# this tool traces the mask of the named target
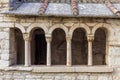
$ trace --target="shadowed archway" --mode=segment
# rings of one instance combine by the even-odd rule
[[[105,65],[106,63],[105,59],[106,60],[105,58],[106,54],[106,32],[104,28],[98,28],[95,33],[93,44],[93,48],[92,46],[93,50],[93,65]]]
[[[51,47],[51,51],[52,59],[51,57],[52,61],[52,65],[66,65],[66,36],[64,30],[63,30],[59,28],[58,28],[54,30],[52,34],[52,40]]]
[[[74,30],[72,38],[72,64],[75,65],[87,65],[87,62],[88,58],[87,60],[88,52],[88,45],[87,40],[86,33],[85,29],[81,28],[78,28]]]
[[[43,29],[39,28],[35,28],[37,29],[32,30],[31,35],[31,57],[32,55],[31,60],[32,65],[46,65],[46,52],[47,48],[46,50],[47,45],[45,37],[45,31],[44,33]]]

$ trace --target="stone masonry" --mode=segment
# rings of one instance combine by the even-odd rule
[[[45,17],[25,16],[20,16],[6,15],[0,14],[0,80],[120,80],[120,19],[114,18],[116,19],[104,18],[78,18],[58,17]],[[31,66],[27,67],[28,65],[25,67],[24,65],[18,66],[13,64],[15,64],[15,52],[14,48],[11,47],[15,45],[10,44],[10,40],[13,38],[9,36],[11,32],[10,29],[13,28],[19,28],[24,36],[24,38],[27,42],[28,37],[29,36],[25,34],[30,34],[30,30],[31,30],[36,27],[39,27],[50,32],[49,30],[52,30],[52,28],[59,28],[64,29],[64,27],[69,31],[64,33],[69,35],[67,39],[69,40],[70,37],[72,33],[71,33],[74,28],[81,27],[85,29],[87,33],[87,36],[94,36],[96,29],[102,27],[106,29],[108,33],[107,38],[107,46],[106,61],[106,65],[102,66],[102,67],[106,69],[105,71],[99,69],[99,65],[95,66],[90,64],[89,66],[86,65],[79,69],[79,67],[75,72],[74,67],[75,66],[71,66],[68,62],[67,66],[68,64],[67,68],[65,67],[60,68],[62,70],[60,71],[58,70],[59,68],[55,68],[57,69],[52,71],[54,72],[48,71],[52,68],[49,67],[43,70],[41,70],[41,66],[34,69],[35,66]],[[0,10],[4,9],[8,9],[8,0],[0,0]],[[108,71],[107,70],[107,68],[112,68],[113,70]],[[48,67],[50,65],[49,61],[48,63]],[[88,40],[92,40],[91,38]],[[45,32],[46,34],[48,33],[46,32]],[[67,56],[68,57],[71,55]]]

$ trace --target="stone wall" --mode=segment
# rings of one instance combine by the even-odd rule
[[[0,39],[0,54],[1,56],[0,59],[1,57],[0,64],[2,66],[11,64],[9,62],[10,58],[9,55],[10,57],[9,50],[9,28],[0,28],[0,36],[1,34]]]
[[[109,35],[109,41],[108,39],[109,44],[108,46],[107,61],[107,65],[114,68],[114,72],[110,73],[37,73],[17,71],[1,71],[1,76],[0,78],[6,80],[4,79],[9,79],[14,80],[12,79],[19,80],[25,80],[23,79],[30,80],[50,80],[119,80],[120,78],[120,62],[119,64],[120,58],[120,37],[119,39],[120,34],[119,33],[120,29],[119,25],[120,27],[119,19],[103,19],[97,18],[99,19],[91,18],[66,18],[48,17],[41,17],[37,18],[35,17],[15,16],[1,15],[2,19],[3,18],[0,23],[0,35],[1,33],[0,40],[0,46],[1,44],[0,51],[1,51],[0,55],[0,66],[7,66],[11,64],[12,56],[15,53],[8,54],[10,53],[9,46],[9,33],[10,28],[18,27],[19,28],[22,30],[22,28],[26,28],[25,29],[31,25],[35,23],[38,23],[41,27],[41,25],[45,25],[48,29],[56,24],[62,24],[69,28],[73,26],[73,27],[77,25],[85,27],[84,26],[80,24],[82,24],[86,25],[92,28],[93,27],[97,25],[97,26],[99,25],[105,27],[110,31],[108,31]],[[13,65],[12,65],[13,67],[15,66]],[[38,26],[37,24],[36,26]]]
[[[4,79],[9,79],[14,80],[12,79],[21,80],[25,80],[23,79],[30,80],[40,80],[38,79],[45,80],[81,80],[119,80],[120,78],[120,62],[119,64],[120,58],[120,37],[119,39],[120,34],[119,33],[120,29],[119,25],[120,27],[119,19],[103,19],[97,18],[99,19],[91,18],[67,18],[49,17],[40,17],[38,18],[34,17],[16,16],[1,15],[2,19],[0,23],[0,35],[1,33],[0,40],[0,46],[1,44],[0,51],[1,51],[0,55],[0,66],[8,66],[12,63],[10,62],[15,63],[11,61],[12,55],[15,53],[10,53],[9,46],[9,29],[12,28],[16,27],[19,28],[24,32],[23,28],[25,28],[25,30],[31,25],[37,23],[35,24],[40,24],[35,26],[42,26],[42,25],[47,27],[48,29],[56,24],[62,24],[69,28],[73,26],[73,27],[77,25],[79,26],[83,26],[83,29],[85,25],[90,27],[91,28],[95,26],[95,27],[99,25],[100,26],[106,27],[109,31],[109,38],[108,42],[109,42],[108,48],[107,59],[107,65],[114,68],[114,72],[110,73],[36,73],[20,71],[4,71],[4,68],[1,72],[1,76],[0,78],[6,80]],[[12,65],[13,67],[15,66],[13,65]]]
[[[9,4],[9,0],[0,0],[0,11],[3,9],[8,9]]]
[[[111,76],[111,74],[101,73],[100,74],[94,73],[36,73],[22,72],[12,71],[6,72],[2,71],[1,73],[0,71],[0,80],[119,80],[120,78],[115,76]]]
[[[110,19],[92,18],[74,18],[62,17],[64,18],[56,17],[44,17],[26,16],[16,16],[4,15],[0,14],[0,71],[0,80],[120,80],[120,37],[120,19]],[[72,27],[73,30],[76,27],[80,27],[84,28],[88,27],[90,30],[90,34],[94,34],[96,28],[101,27],[103,27],[107,29],[108,30],[108,34],[107,49],[106,60],[107,66],[113,68],[114,70],[114,71],[110,73],[102,72],[103,73],[95,72],[96,73],[90,72],[74,72],[68,73],[64,72],[60,73],[43,73],[39,72],[39,73],[27,71],[21,71],[13,69],[10,71],[6,69],[9,68],[9,65],[14,68],[15,65],[11,65],[14,63],[14,49],[11,49],[10,44],[10,38],[11,40],[10,33],[10,29],[16,27],[20,29],[22,33],[24,33],[29,32],[30,28],[38,27],[47,28],[49,31],[52,27],[56,27],[54,26],[61,28],[60,26],[65,26],[68,30],[70,32]],[[7,0],[1,0],[1,7],[3,7],[2,10],[7,5],[5,1],[9,1]],[[25,69],[22,67],[21,65],[21,69]],[[89,35],[89,31],[87,31],[88,33]]]

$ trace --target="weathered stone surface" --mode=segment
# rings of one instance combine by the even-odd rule
[[[99,75],[98,80],[109,80],[107,76],[100,76]]]
[[[9,61],[4,60],[0,60],[0,67],[5,67],[10,65]]]
[[[9,60],[10,54],[3,53],[5,54],[1,54],[1,59],[4,60]]]
[[[9,39],[9,33],[7,32],[0,32],[0,36],[1,34],[0,39]]]
[[[0,46],[2,50],[9,50],[9,40],[6,40],[2,39],[1,41],[0,39]]]

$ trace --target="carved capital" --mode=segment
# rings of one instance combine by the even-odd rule
[[[92,42],[94,39],[94,35],[89,35],[87,36],[88,42]]]
[[[44,36],[46,36],[46,42],[48,43],[49,41],[49,44],[52,40],[52,39],[51,35],[48,34]]]
[[[27,33],[23,34],[23,37],[25,41],[26,41],[30,40],[29,35],[30,34],[25,34]]]
[[[46,42],[49,43],[53,40],[52,39],[51,37],[46,37]]]
[[[72,37],[70,36],[66,36],[66,40],[67,42],[71,42]]]

